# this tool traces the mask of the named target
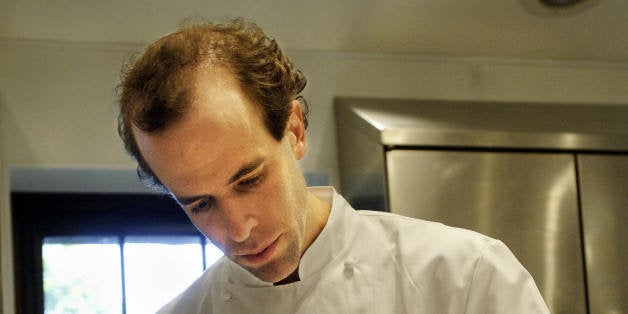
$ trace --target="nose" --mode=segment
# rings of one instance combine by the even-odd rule
[[[258,224],[257,218],[247,210],[241,207],[239,208],[228,202],[223,202],[221,209],[223,215],[224,223],[227,235],[232,241],[239,242],[243,242],[250,237],[252,231]]]

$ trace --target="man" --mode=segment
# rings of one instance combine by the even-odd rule
[[[548,313],[547,309],[531,277],[502,243],[473,232],[381,212],[359,212],[354,210],[331,188],[307,188],[298,163],[306,151],[306,103],[300,95],[307,81],[283,54],[275,41],[254,25],[236,20],[225,24],[202,24],[186,27],[153,43],[124,73],[121,86],[119,130],[128,151],[138,162],[138,172],[144,180],[170,194],[179,203],[194,225],[226,254],[185,291],[162,309],[159,313]]]

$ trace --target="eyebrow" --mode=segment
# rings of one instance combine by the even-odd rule
[[[229,180],[229,184],[230,184],[236,181],[257,169],[263,162],[265,158],[259,157],[254,160],[246,164],[239,169]]]
[[[229,179],[228,184],[230,184],[236,181],[252,172],[256,169],[263,163],[264,159],[263,157],[259,157],[252,161],[245,164]],[[197,200],[213,196],[209,195],[203,195],[187,197],[178,197],[174,195],[175,200],[182,206],[186,206],[191,204],[197,201]]]

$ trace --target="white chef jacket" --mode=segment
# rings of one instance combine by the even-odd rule
[[[225,257],[219,260],[186,290],[158,312],[162,314],[255,313],[371,313],[376,314],[399,313],[466,313],[470,314],[507,313],[533,314],[549,312],[532,278],[503,243],[475,232],[384,212],[356,211],[331,187],[310,188],[316,196],[333,205],[325,228],[303,255],[298,269],[300,281],[278,286],[260,280]]]

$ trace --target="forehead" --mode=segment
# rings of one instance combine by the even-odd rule
[[[247,97],[234,75],[227,69],[223,67],[213,67],[209,69],[202,67],[190,75],[190,81],[192,97],[192,101],[182,116],[182,118],[157,136],[165,137],[175,137],[189,133],[193,135],[208,138],[232,140],[230,134],[253,131],[258,132],[257,128],[263,127],[262,113],[258,106]]]
[[[193,95],[189,110],[193,113],[245,115],[246,114],[261,115],[261,111],[245,93],[237,79],[228,68],[218,66],[202,66],[190,75],[190,82],[192,95]]]
[[[203,70],[191,80],[194,92],[193,102],[182,118],[163,131],[152,135],[133,128],[133,132],[143,157],[156,175],[171,191],[189,185],[199,179],[199,175],[210,176],[218,181],[233,174],[231,172],[254,159],[264,155],[274,141],[265,127],[258,107],[248,99],[231,73],[222,67],[210,70]]]

